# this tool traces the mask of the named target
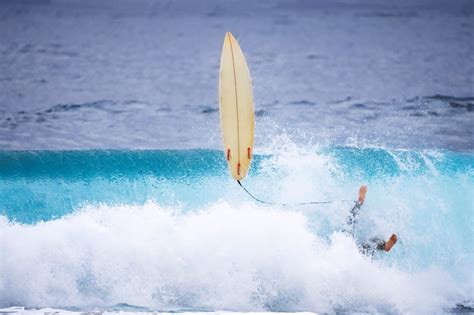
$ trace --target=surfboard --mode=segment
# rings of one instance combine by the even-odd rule
[[[243,53],[237,41],[231,33],[227,32],[225,36],[221,57],[219,84],[219,97],[220,117],[223,141],[225,150],[225,155],[229,169],[233,177],[237,180],[242,180],[246,175],[251,162],[253,150],[254,138],[254,109],[252,85],[248,67]]]

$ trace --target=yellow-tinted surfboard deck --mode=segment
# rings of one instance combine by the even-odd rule
[[[219,85],[219,97],[221,125],[226,157],[231,174],[237,180],[243,179],[247,173],[252,158],[254,139],[254,110],[252,85],[248,67],[245,58],[237,41],[231,33],[227,31],[224,41],[221,58]]]

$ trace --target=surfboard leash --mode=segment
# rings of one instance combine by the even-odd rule
[[[256,197],[245,188],[240,181],[241,180],[237,180],[237,182],[242,189],[252,198],[257,201],[261,203],[270,205],[291,206],[314,205],[315,204],[328,204],[333,203],[337,201],[348,202],[353,202],[353,200],[340,200],[320,201],[314,201],[298,203],[289,204],[287,203],[280,203],[270,202],[264,201]]]

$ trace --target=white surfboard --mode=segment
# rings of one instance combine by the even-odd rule
[[[219,87],[219,93],[220,115],[225,154],[231,174],[237,180],[242,180],[246,175],[251,162],[253,150],[254,138],[254,110],[252,85],[248,67],[245,58],[237,41],[231,33],[227,32],[225,36],[221,57]]]

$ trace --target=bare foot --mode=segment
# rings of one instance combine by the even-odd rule
[[[397,243],[397,236],[394,234],[392,234],[388,241],[385,244],[385,248],[383,249],[387,252],[389,252],[393,246]]]
[[[365,196],[367,191],[367,186],[363,185],[362,185],[359,190],[359,193],[358,202],[361,206],[363,204],[365,200]]]

